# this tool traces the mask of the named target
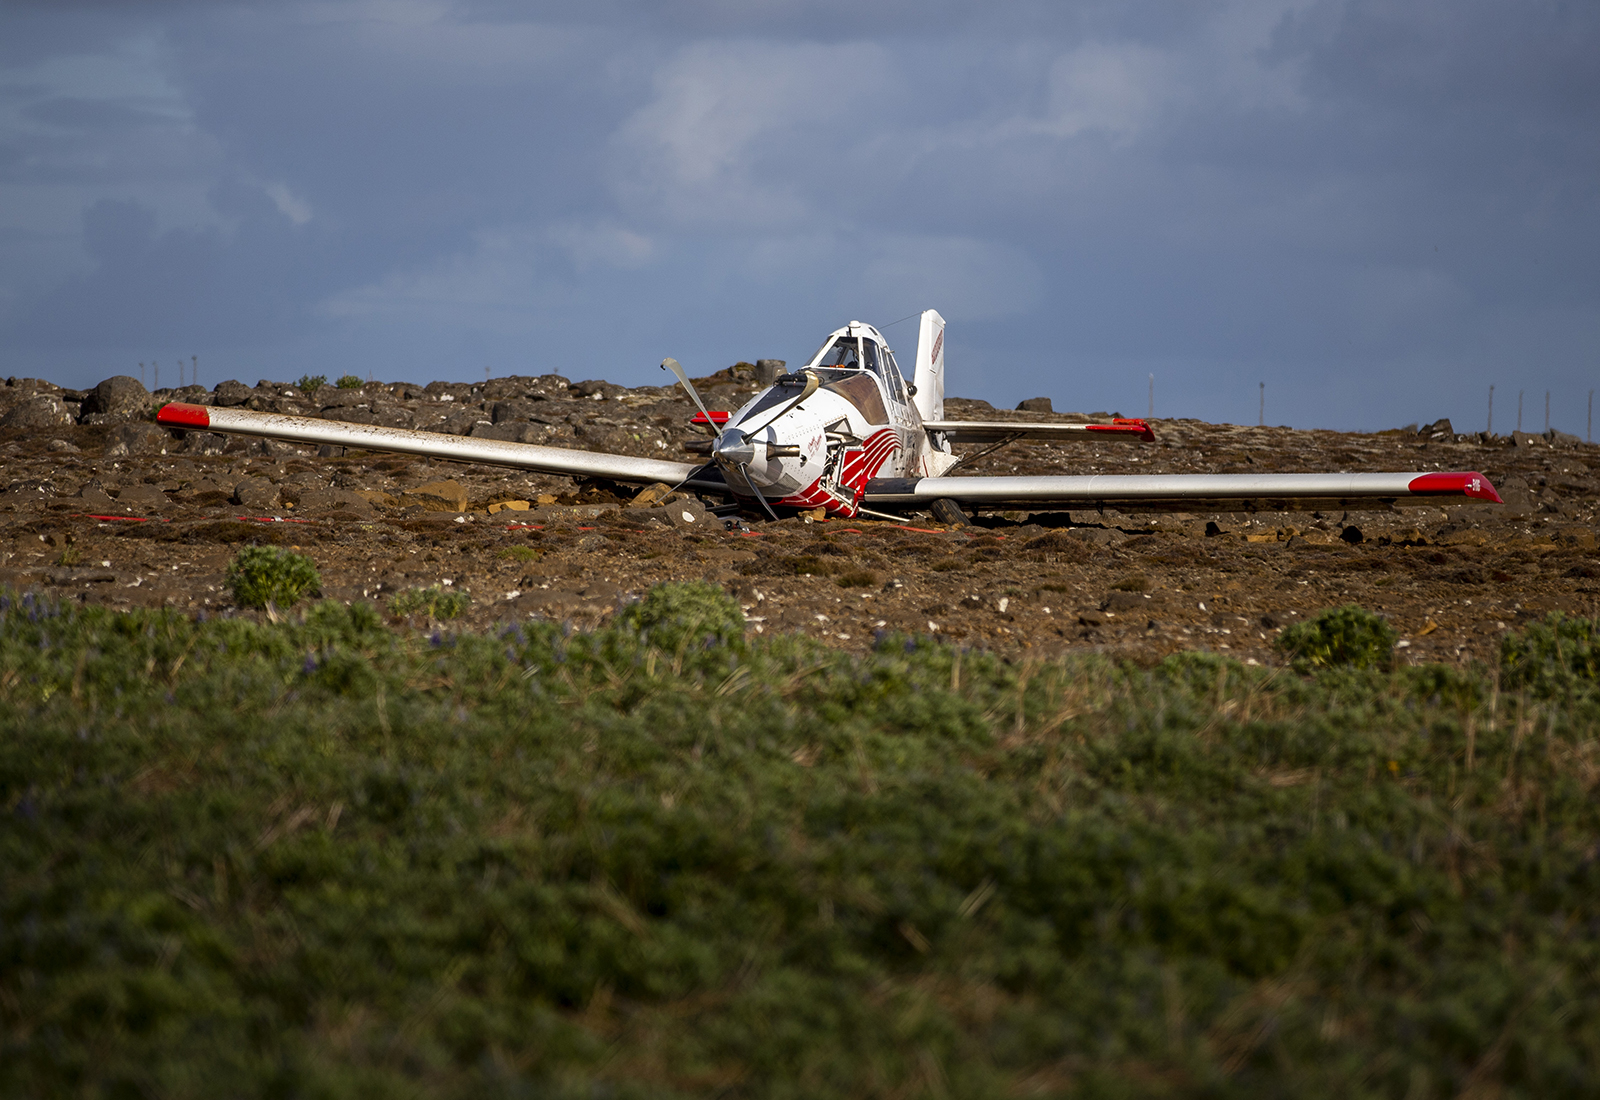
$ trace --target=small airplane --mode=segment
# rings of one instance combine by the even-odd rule
[[[699,410],[691,420],[709,435],[685,447],[705,460],[697,464],[174,402],[161,408],[156,421],[165,426],[454,459],[627,484],[661,483],[726,500],[730,509],[772,518],[816,509],[844,519],[866,514],[899,520],[898,512],[924,510],[948,525],[969,522],[963,508],[1099,507],[1126,512],[1175,511],[1193,512],[1385,509],[1403,503],[1502,502],[1488,478],[1477,472],[1424,472],[1015,476],[950,476],[971,459],[1018,439],[1151,441],[1156,437],[1146,420],[1116,418],[1107,423],[954,421],[944,417],[944,319],[932,309],[921,313],[917,349],[909,384],[880,330],[856,320],[831,333],[803,368],[780,376],[733,413],[709,411],[677,359],[663,360]],[[974,455],[958,456],[951,447],[959,442],[991,445]]]

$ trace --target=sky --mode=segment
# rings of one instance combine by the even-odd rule
[[[1049,395],[1057,409],[1145,414],[1153,375],[1155,414],[1255,424],[1264,390],[1267,423],[1368,430],[1450,417],[1458,431],[1484,429],[1493,384],[1495,430],[1543,425],[1583,434],[1600,359],[1600,6],[1589,0],[1048,0],[974,4],[952,0],[592,0],[588,4],[462,0],[342,0],[247,2],[11,0],[0,9],[0,373],[81,387],[158,364],[164,386],[197,361],[201,383],[323,375],[416,381],[546,373],[662,385],[659,361],[672,354],[697,375],[758,356],[804,362],[831,330],[854,318],[878,325],[907,365],[923,308],[946,317],[948,392],[1005,405]]]

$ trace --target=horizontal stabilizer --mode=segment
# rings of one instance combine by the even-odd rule
[[[1501,498],[1485,475],[1476,472],[1389,472],[1329,474],[1209,474],[887,478],[869,481],[862,503],[877,507],[922,504],[941,499],[980,505],[1053,505],[1109,507],[1123,511],[1282,511],[1341,508],[1361,509],[1427,501],[1441,504],[1455,498],[1501,503]]]
[[[991,421],[925,421],[922,426],[928,431],[942,433],[953,443],[988,443],[1009,441],[1015,439],[1075,439],[1079,441],[1092,441],[1106,438],[1153,441],[1155,437],[1149,425],[1142,419],[1117,419],[1110,423],[1058,423]]]
[[[156,421],[164,426],[246,435],[306,444],[328,444],[377,451],[422,455],[579,477],[598,477],[626,483],[680,483],[698,468],[685,463],[412,430],[340,422],[314,418],[172,402],[161,408]]]

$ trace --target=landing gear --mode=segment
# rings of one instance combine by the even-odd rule
[[[936,521],[949,526],[969,526],[971,521],[968,516],[951,500],[942,498],[933,502],[929,512]]]

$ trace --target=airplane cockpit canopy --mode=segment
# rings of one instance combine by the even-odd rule
[[[906,384],[892,355],[875,328],[853,321],[849,326],[831,334],[809,363],[809,368],[822,372],[825,382],[830,384],[843,379],[835,371],[865,371],[877,377],[893,399],[902,404],[908,400]]]

